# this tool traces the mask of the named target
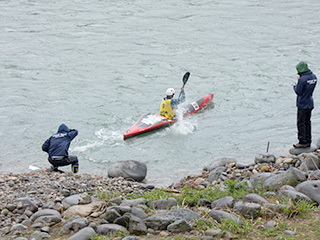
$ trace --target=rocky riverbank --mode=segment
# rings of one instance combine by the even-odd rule
[[[55,239],[84,240],[94,236],[109,236],[113,234],[122,235],[119,239],[173,239],[181,233],[183,239],[211,239],[217,238],[231,239],[242,238],[243,234],[227,230],[223,227],[223,223],[229,220],[242,227],[250,221],[259,219],[263,222],[255,227],[272,229],[279,227],[279,222],[270,217],[289,210],[294,206],[289,203],[282,203],[281,199],[289,199],[293,204],[301,201],[318,206],[320,202],[320,163],[318,150],[314,148],[314,152],[277,157],[271,154],[261,154],[257,156],[252,164],[240,164],[235,159],[225,158],[217,159],[203,169],[203,173],[198,176],[187,176],[179,182],[161,190],[171,194],[170,197],[150,200],[144,197],[133,199],[127,198],[127,194],[138,195],[156,190],[154,186],[118,177],[111,178],[97,175],[50,172],[45,170],[36,171],[26,174],[12,174],[0,175],[0,195],[1,211],[0,234],[1,239],[15,239],[19,240],[34,239]],[[239,198],[228,195],[200,197],[193,196],[197,204],[186,204],[185,199],[180,203],[178,198],[182,196],[185,188],[196,189],[198,193],[211,190],[215,192],[218,188],[222,193],[229,193],[227,187],[226,180],[235,180],[241,186],[245,186],[249,193]],[[295,229],[281,229],[281,234],[302,237],[301,233]],[[200,220],[208,223],[209,228],[204,229],[197,226]],[[261,189],[267,191],[262,194]]]

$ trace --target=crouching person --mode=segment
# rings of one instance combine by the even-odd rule
[[[52,165],[52,170],[57,171],[59,166],[64,166],[71,165],[71,169],[73,173],[77,173],[79,168],[78,158],[75,156],[69,156],[68,151],[71,141],[78,135],[78,131],[75,129],[69,129],[64,123],[59,126],[58,132],[46,140],[42,146],[42,150],[48,153],[48,160]]]

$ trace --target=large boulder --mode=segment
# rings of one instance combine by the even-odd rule
[[[303,159],[299,168],[302,171],[307,172],[311,170],[318,170],[320,167],[320,159],[315,154],[311,153],[304,159]]]
[[[111,177],[122,177],[126,179],[132,179],[136,181],[140,182],[144,180],[147,174],[147,168],[146,164],[135,160],[128,160],[126,161],[122,161],[115,163],[109,167],[108,172],[108,176]]]
[[[317,150],[317,146],[311,145],[310,147],[306,148],[291,148],[289,151],[290,154],[295,155],[299,155],[303,153],[309,153],[313,152]]]
[[[281,186],[286,185],[290,185],[295,187],[297,185],[301,182],[306,181],[307,177],[305,173],[297,169],[297,168],[292,167],[287,170],[287,171],[276,173],[265,174],[265,175],[260,174],[256,174],[251,177],[250,180],[253,186],[256,186],[253,188],[257,188],[259,184],[267,188],[274,189],[279,189]]]
[[[216,168],[219,167],[224,167],[228,164],[234,163],[235,165],[237,162],[237,160],[232,158],[220,158],[216,160],[215,160],[211,163],[206,166],[203,170],[206,171],[211,171]]]
[[[187,209],[174,209],[169,211],[161,210],[155,215],[147,218],[145,220],[146,226],[155,230],[165,230],[169,224],[178,220],[181,220],[192,221],[200,218],[201,216],[197,213],[191,210]]]
[[[320,190],[319,192],[320,186],[320,180],[317,180],[313,181],[306,181],[301,183],[297,185],[295,189],[300,192],[306,195],[311,199],[319,204],[320,204]]]

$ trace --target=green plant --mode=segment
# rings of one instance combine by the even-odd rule
[[[96,190],[95,195],[96,195],[98,199],[103,200],[108,200],[119,196],[120,194],[118,192],[114,193],[100,190]]]
[[[301,201],[294,202],[290,199],[286,200],[288,201],[287,205],[283,210],[287,217],[290,218],[294,217],[294,216],[298,215],[303,218],[304,218],[308,215],[306,214],[316,209],[315,203],[310,204],[310,203],[304,200],[299,200]]]
[[[261,218],[257,218],[256,220],[250,219],[252,220],[249,220],[242,218],[241,221],[233,220],[232,218],[228,218],[226,219],[222,219],[221,222],[220,228],[225,231],[229,231],[235,234],[239,234],[243,236],[253,231],[253,230],[256,226],[261,220]]]
[[[214,225],[212,221],[207,219],[198,219],[194,221],[195,227],[194,225],[195,229],[200,230],[207,231],[205,230],[211,229]]]

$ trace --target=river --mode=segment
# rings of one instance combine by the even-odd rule
[[[307,61],[310,68],[316,75],[320,75],[320,17],[320,2],[316,0],[297,1],[287,0],[192,1],[188,0],[167,1],[125,0],[110,1],[86,0],[37,1],[33,0],[2,0],[0,4],[1,11],[0,24],[0,173],[12,173],[27,172],[29,165],[48,167],[47,154],[41,150],[42,143],[51,135],[55,133],[61,123],[78,130],[79,134],[72,143],[69,150],[70,154],[77,155],[80,161],[80,172],[101,174],[106,175],[109,166],[117,161],[128,160],[137,160],[145,162],[148,168],[147,181],[157,185],[168,185],[187,175],[200,173],[203,167],[221,157],[232,157],[241,162],[252,163],[257,153],[266,152],[267,143],[271,142],[269,151],[277,156],[287,154],[293,143],[297,142],[295,95],[291,86],[296,80],[296,64],[302,60]],[[206,109],[168,128],[143,136],[123,141],[123,135],[143,113],[159,111],[160,103],[168,87],[173,87],[179,93],[183,76],[188,70],[191,74],[185,87],[186,101],[190,102],[210,93],[214,93],[213,103]],[[312,118],[314,143],[320,136],[320,95],[317,87],[314,93],[315,105]]]

